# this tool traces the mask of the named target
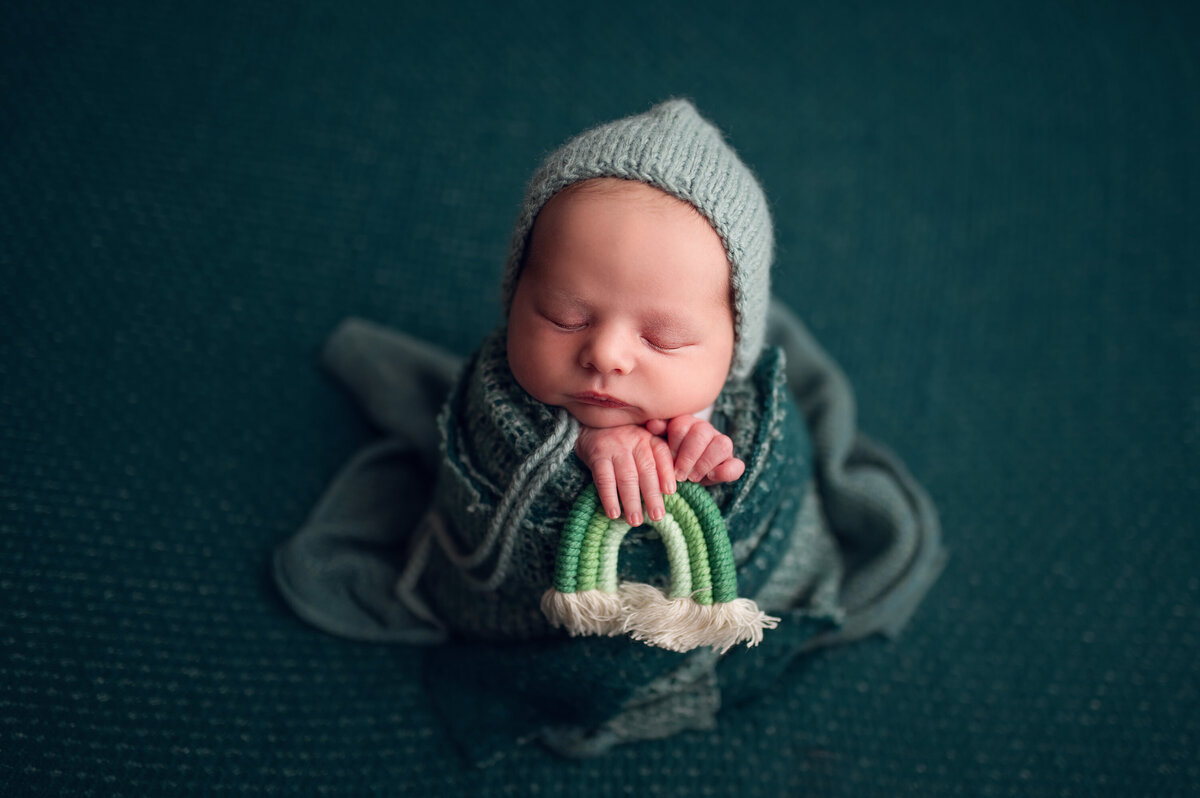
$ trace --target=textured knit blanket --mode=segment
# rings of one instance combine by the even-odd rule
[[[568,637],[546,620],[538,601],[554,580],[556,551],[569,511],[591,477],[572,453],[578,425],[565,412],[528,398],[508,373],[502,330],[488,337],[465,366],[434,347],[361,321],[348,321],[336,330],[325,349],[325,362],[347,385],[385,435],[344,467],[302,530],[276,552],[275,572],[281,591],[298,614],[327,632],[356,639],[435,644],[426,655],[430,694],[465,753],[482,764],[534,738],[567,755],[596,754],[617,743],[713,727],[718,709],[768,689],[786,665],[801,654],[878,631],[897,632],[938,572],[942,559],[936,515],[929,500],[895,458],[856,433],[852,395],[840,373],[788,310],[772,308],[771,341],[749,379],[728,384],[714,406],[713,423],[730,435],[747,468],[741,480],[709,489],[726,522],[740,593],[782,620],[755,648],[737,646],[723,655],[708,647],[677,654],[622,637]],[[670,571],[664,548],[649,529],[633,531],[620,546],[622,578],[662,586]]]

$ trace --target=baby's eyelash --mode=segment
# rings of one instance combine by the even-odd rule
[[[641,338],[647,345],[656,350],[663,352],[672,352],[684,348],[685,344],[667,343],[659,342],[645,336]]]
[[[573,332],[581,330],[586,326],[586,322],[567,322],[553,317],[543,312],[542,316],[555,327],[563,331],[569,332]]]

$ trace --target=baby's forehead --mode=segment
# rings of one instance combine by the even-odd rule
[[[690,202],[649,183],[631,179],[612,177],[597,177],[570,184],[556,193],[542,206],[531,227],[521,265],[528,259],[530,245],[545,225],[540,225],[544,217],[572,211],[591,202],[609,200],[644,215],[660,219],[666,224],[694,225],[698,235],[712,235],[726,251],[726,260],[732,281],[732,268],[725,242],[718,229],[709,218]]]
[[[571,184],[557,192],[543,205],[532,223],[521,261],[522,267],[526,265],[535,239],[546,234],[545,228],[556,224],[545,221],[548,217],[560,218],[565,215],[588,216],[590,204],[608,202],[617,204],[634,213],[661,220],[663,224],[692,226],[696,235],[703,237],[711,236],[726,252],[725,260],[732,280],[733,270],[724,239],[715,225],[692,203],[653,185],[632,179],[609,177],[597,177]]]
[[[574,184],[556,194],[542,208],[532,228],[519,279],[527,277],[542,286],[573,277],[599,274],[612,291],[617,290],[612,264],[639,263],[638,267],[629,271],[629,280],[640,279],[645,283],[636,287],[639,294],[658,292],[666,279],[702,285],[723,312],[733,306],[733,272],[723,240],[708,220],[689,202],[642,182],[617,178],[598,178]]]
[[[689,202],[653,185],[636,180],[614,177],[597,177],[571,184],[560,191],[547,203],[557,201],[568,202],[574,197],[599,196],[607,196],[642,205],[648,211],[676,208],[683,208],[703,219],[705,218],[696,207]]]

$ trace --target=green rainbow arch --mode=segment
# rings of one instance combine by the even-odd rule
[[[697,483],[680,483],[676,494],[663,494],[667,514],[661,521],[648,521],[660,534],[667,551],[671,580],[669,598],[690,598],[702,605],[730,602],[737,597],[736,571],[727,530],[719,509],[707,491]],[[621,519],[609,519],[602,511],[594,485],[589,485],[578,497],[565,523],[556,561],[554,588],[562,594],[597,589],[609,593],[618,593],[617,569],[620,544],[631,527]]]
[[[722,653],[739,642],[752,646],[761,642],[763,629],[774,629],[780,619],[765,615],[752,600],[738,597],[735,565],[727,527],[715,502],[702,486],[691,482],[679,484],[676,494],[664,494],[665,518],[649,523],[658,530],[666,550],[670,573],[670,589],[665,593],[647,584],[618,582],[619,549],[631,527],[623,519],[609,519],[602,511],[594,485],[589,484],[578,496],[565,522],[557,553],[553,586],[542,595],[541,609],[554,626],[563,626],[573,635],[628,635],[647,644],[681,652],[708,645]]]

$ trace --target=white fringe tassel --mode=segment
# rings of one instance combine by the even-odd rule
[[[722,654],[743,641],[751,647],[761,643],[764,629],[776,629],[780,619],[763,613],[753,600],[742,598],[723,604],[700,605],[690,598],[670,598],[653,586],[639,583],[623,583],[620,587],[620,597],[625,618],[623,630],[637,640],[672,651],[685,652],[701,646],[711,646]]]
[[[572,636],[585,635],[614,636],[624,633],[624,612],[620,596],[596,589],[571,593],[562,593],[551,587],[541,597],[541,610],[555,627],[564,627]]]

